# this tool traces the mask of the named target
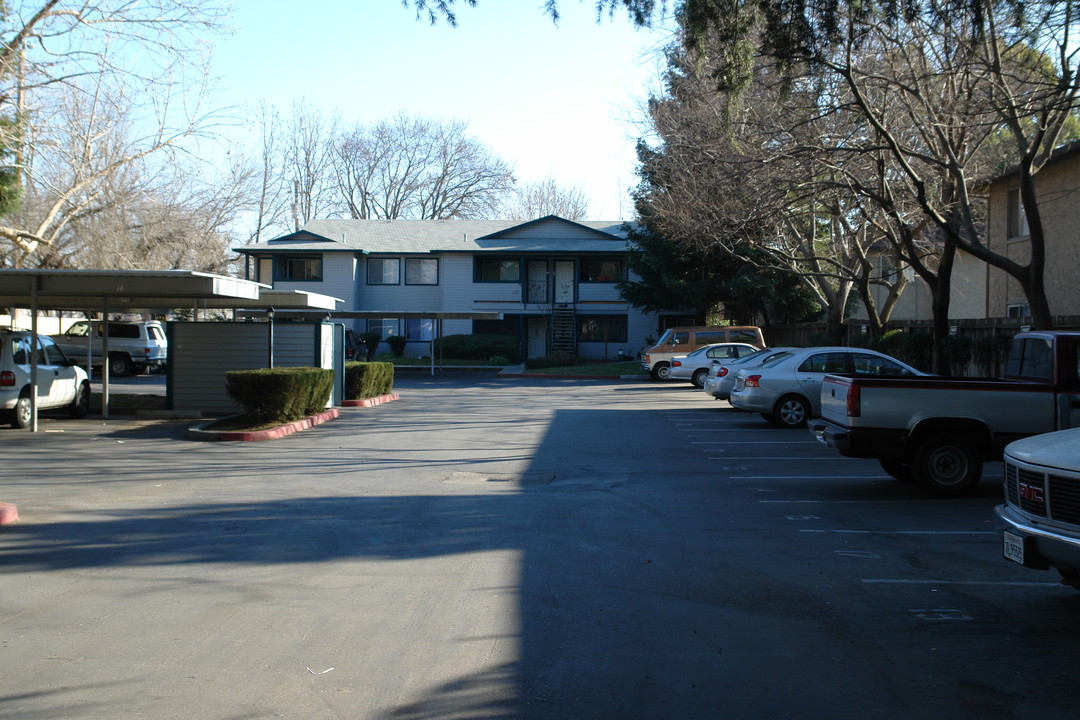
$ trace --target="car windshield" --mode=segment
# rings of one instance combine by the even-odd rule
[[[761,349],[753,352],[729,363],[730,365],[741,364],[745,364],[754,360],[763,358],[762,356],[767,355],[774,352],[774,351],[767,349]]]

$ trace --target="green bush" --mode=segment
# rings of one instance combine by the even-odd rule
[[[327,406],[333,386],[333,370],[308,367],[282,367],[263,369],[232,371],[226,373],[226,389],[229,395],[244,407],[248,419],[255,423],[279,423],[290,422],[318,413]]]
[[[369,358],[374,357],[381,339],[381,335],[376,332],[363,332],[358,335],[360,340],[367,348],[368,352],[367,354]]]
[[[352,400],[366,399],[389,394],[393,391],[394,367],[392,363],[384,362],[346,362],[345,367],[345,399]]]
[[[541,369],[555,367],[562,367],[579,364],[587,361],[575,354],[562,351],[558,351],[549,355],[540,357],[530,358],[525,363],[527,369]]]
[[[403,356],[404,350],[408,340],[404,337],[399,335],[392,335],[385,339],[392,352],[395,356],[399,357]]]
[[[509,358],[502,356],[494,356],[489,359],[487,364],[490,366],[503,366],[511,364]]]
[[[486,334],[467,335],[462,334],[444,336],[435,340],[435,355],[448,359],[474,360],[484,362],[495,356],[504,356],[515,363],[520,356],[520,345],[517,336]]]

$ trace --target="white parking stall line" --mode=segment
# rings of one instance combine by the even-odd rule
[[[865,578],[860,581],[866,584],[896,584],[919,585],[946,585],[979,586],[1022,587],[1064,587],[1061,583],[1055,582],[996,581],[966,581],[925,579],[927,580],[911,579],[889,579]]]
[[[841,529],[801,529],[797,532],[804,533],[827,534],[853,534],[876,535],[989,535],[997,535],[996,531],[964,531],[958,530],[954,531],[914,530],[863,530]]]

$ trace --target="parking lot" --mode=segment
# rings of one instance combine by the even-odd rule
[[[3,428],[5,501],[18,503],[22,521],[0,529],[0,718],[872,718],[1074,718],[1079,593],[1046,574],[1003,561],[991,511],[1000,498],[1001,467],[988,464],[980,490],[966,499],[936,500],[886,476],[874,461],[843,459],[801,430],[781,430],[682,384],[517,379],[466,375],[398,378],[399,401],[369,409],[347,409],[337,421],[266,443],[196,443],[183,440],[181,423],[45,417],[38,435]]]

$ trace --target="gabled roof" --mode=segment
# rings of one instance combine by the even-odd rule
[[[369,254],[425,254],[446,252],[465,253],[487,252],[560,253],[617,253],[627,249],[623,221],[570,221],[555,215],[523,223],[493,220],[313,220],[298,232],[262,243],[250,244],[236,250],[243,253],[258,253],[288,251],[321,252],[347,252]]]

